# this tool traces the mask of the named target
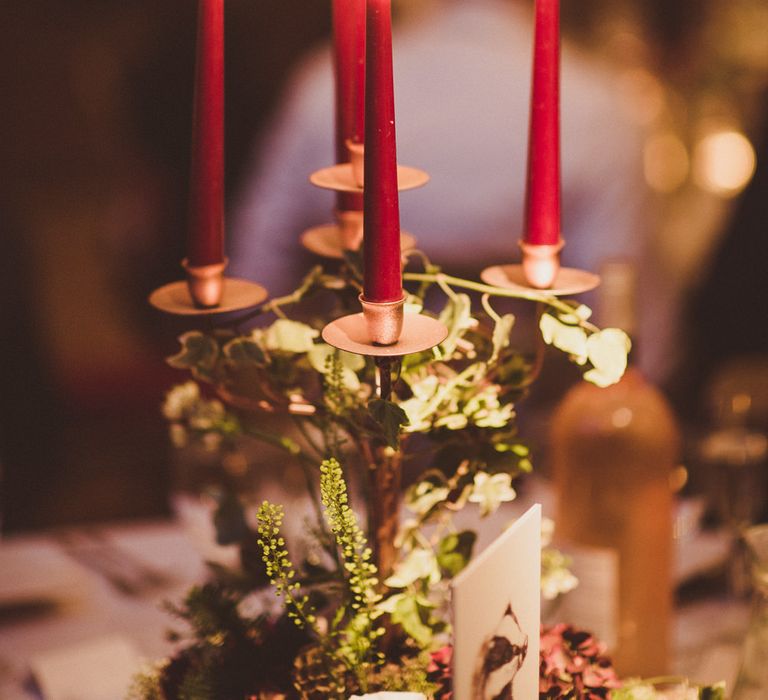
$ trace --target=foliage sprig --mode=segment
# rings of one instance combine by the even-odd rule
[[[257,515],[259,539],[258,544],[262,549],[266,572],[275,590],[276,595],[284,597],[284,602],[288,616],[300,627],[305,626],[319,634],[316,611],[309,601],[309,596],[300,592],[300,584],[295,581],[296,573],[285,547],[285,541],[281,534],[281,528],[284,517],[284,508],[280,505],[272,504],[265,500],[261,505]]]

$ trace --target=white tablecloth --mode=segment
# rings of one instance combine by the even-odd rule
[[[115,546],[167,576],[168,585],[137,595],[127,595],[119,591],[102,576],[65,553],[66,547],[55,534],[17,537],[0,542],[0,562],[4,552],[18,561],[27,553],[27,560],[22,566],[40,601],[47,600],[55,603],[55,607],[35,609],[12,608],[14,590],[24,590],[25,581],[7,581],[7,574],[0,570],[1,589],[5,592],[5,613],[0,612],[0,699],[7,700],[38,697],[38,691],[29,684],[30,666],[41,653],[75,647],[94,641],[124,639],[144,658],[156,659],[168,654],[171,648],[164,638],[164,633],[175,621],[160,608],[163,600],[179,600],[191,583],[204,579],[205,569],[200,554],[182,528],[173,522],[112,525],[99,529],[100,537],[107,537]]]
[[[199,534],[171,521],[123,525],[109,525],[98,529],[99,541],[106,540],[168,577],[167,584],[138,596],[122,593],[90,567],[83,565],[67,554],[68,546],[59,533],[17,537],[0,541],[0,581],[0,699],[5,700],[27,700],[41,697],[41,691],[30,682],[30,668],[48,653],[59,650],[80,649],[93,642],[105,649],[118,648],[124,641],[144,659],[157,660],[172,651],[163,634],[169,628],[182,626],[159,607],[164,600],[179,600],[193,582],[200,582],[205,577]],[[683,673],[699,681],[733,680],[748,613],[746,604],[716,600],[705,600],[678,611],[674,633],[675,658],[673,671]],[[32,590],[38,599],[56,601],[56,607],[32,609],[21,615],[9,605],[15,593]],[[14,569],[7,564],[15,558],[23,563]],[[103,669],[94,668],[92,673],[97,674]]]

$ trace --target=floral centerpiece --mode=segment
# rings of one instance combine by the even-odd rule
[[[267,302],[252,315],[260,321],[251,331],[229,326],[183,334],[180,351],[168,361],[192,377],[169,393],[163,408],[175,443],[199,442],[224,456],[249,439],[272,445],[301,466],[315,510],[302,560],[294,561],[295,543],[285,541],[283,507],[232,487],[222,470],[215,521],[219,544],[238,544],[241,565],[233,569],[211,564],[210,580],[192,589],[183,602],[168,608],[191,628],[191,634],[174,634],[178,652],[137,678],[133,693],[137,698],[343,697],[380,690],[411,690],[442,698],[450,693],[450,628],[447,612],[448,583],[472,557],[477,532],[456,526],[454,515],[472,507],[481,519],[516,497],[515,482],[532,469],[531,454],[516,430],[516,406],[537,376],[545,343],[561,349],[583,370],[585,380],[606,386],[622,377],[630,344],[622,330],[595,328],[588,307],[539,292],[502,289],[447,276],[419,253],[412,253],[424,269],[404,275],[413,286],[407,304],[422,311],[426,301],[450,332],[437,349],[404,357],[393,366],[331,348],[320,340],[318,329],[326,319],[354,310],[361,282],[358,258],[350,253],[334,275],[316,267],[293,294]],[[542,631],[541,698],[612,697],[622,686],[601,648],[588,634],[560,626]],[[524,355],[509,342],[515,315],[497,312],[491,301],[514,296],[537,304],[541,342],[537,356]],[[542,559],[542,593],[550,599],[576,585],[565,557],[545,543]],[[360,490],[366,518],[364,523],[350,506],[349,482]],[[267,413],[283,417],[284,431],[265,431],[261,418]],[[283,602],[279,612],[264,601],[274,594]],[[390,394],[380,390],[384,379],[394,378]]]

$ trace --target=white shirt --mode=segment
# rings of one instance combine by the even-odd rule
[[[533,32],[531,15],[514,3],[497,0],[447,0],[418,21],[396,26],[393,49],[398,162],[429,171],[432,180],[423,188],[400,193],[401,227],[415,236],[419,247],[448,272],[475,274],[486,265],[518,261],[525,191]],[[330,46],[309,56],[289,82],[281,105],[256,154],[232,216],[229,274],[258,280],[275,296],[294,289],[313,259],[301,249],[298,238],[304,229],[332,221],[335,196],[308,183],[310,172],[334,163],[334,89]],[[639,259],[644,239],[645,188],[642,173],[641,136],[621,104],[617,75],[566,44],[563,49],[561,84],[561,126],[563,265],[598,271],[601,261],[618,257]]]

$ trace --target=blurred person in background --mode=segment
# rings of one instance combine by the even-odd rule
[[[701,425],[710,422],[744,421],[752,428],[768,434],[768,277],[766,270],[768,262],[768,197],[768,91],[763,96],[763,122],[755,140],[757,155],[754,175],[736,202],[723,232],[710,256],[703,264],[703,272],[685,307],[683,357],[672,376],[671,389],[680,411],[690,423]],[[733,406],[723,392],[737,399]],[[714,405],[725,401],[728,405]]]
[[[0,345],[0,461],[3,467],[4,527],[9,530],[164,511],[169,469],[165,426],[158,411],[164,389],[180,376],[164,369],[162,357],[174,351],[179,328],[147,307],[148,291],[179,276],[184,247],[195,34],[195,1],[31,0],[2,6],[6,59],[0,66],[8,108],[1,113],[0,150],[10,176],[0,181],[5,246],[0,261],[6,303],[0,309],[7,333]],[[474,274],[482,265],[514,259],[521,230],[528,120],[533,0],[407,0],[398,9],[403,19],[395,40],[397,130],[400,161],[429,170],[433,181],[424,189],[402,195],[402,221],[434,259],[453,271]],[[332,220],[333,195],[309,186],[307,173],[333,162],[333,81],[329,50],[317,51],[292,73],[300,54],[329,33],[331,0],[226,0],[227,192],[239,191],[230,220],[231,272],[265,280],[274,294],[292,285],[306,269],[297,237],[304,228]],[[639,135],[620,104],[616,70],[566,43],[563,54],[562,104],[565,264],[597,270],[599,258],[639,253],[646,229]],[[725,0],[567,0],[562,1],[563,23],[594,48],[604,47],[606,34],[593,31],[608,16],[633,9],[644,16],[655,45],[667,47],[664,69],[687,73],[692,65],[708,65],[689,43],[709,4],[741,10]],[[644,314],[659,329],[665,325],[660,314]],[[636,35],[643,30],[633,14],[627,25]],[[250,162],[246,144],[259,144]]]
[[[398,161],[427,170],[432,179],[424,189],[400,194],[401,225],[417,238],[417,246],[450,273],[474,276],[486,265],[516,260],[523,225],[533,36],[532,4],[509,0],[443,1],[409,4],[409,13],[395,27],[393,54]],[[331,49],[326,46],[308,56],[285,85],[284,98],[254,156],[230,218],[230,274],[260,281],[276,296],[292,290],[313,260],[298,243],[304,229],[332,220],[333,194],[309,185],[308,173],[334,163],[334,82]],[[642,135],[621,100],[616,71],[565,41],[562,50],[561,129],[564,265],[598,271],[603,261],[619,258],[632,260],[641,272],[651,270],[646,242],[649,220],[642,166]],[[643,293],[643,366],[652,376],[661,366],[667,324],[662,322],[666,298]]]

